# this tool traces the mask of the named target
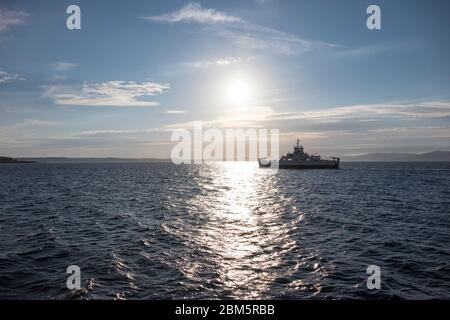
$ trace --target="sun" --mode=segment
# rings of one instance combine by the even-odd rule
[[[249,102],[251,98],[251,89],[248,83],[244,80],[240,79],[236,79],[230,83],[227,89],[227,96],[230,102],[234,104],[236,106],[243,106],[249,103]]]

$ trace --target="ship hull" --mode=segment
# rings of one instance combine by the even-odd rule
[[[267,162],[263,163],[260,159],[259,162],[259,168],[267,168],[292,169],[339,169],[339,161],[312,162],[308,161],[302,162],[294,162],[288,161],[290,162],[278,161],[278,167],[275,162],[272,168],[272,162]]]
[[[282,169],[337,169],[339,168],[339,164],[281,164],[280,162],[279,168]]]

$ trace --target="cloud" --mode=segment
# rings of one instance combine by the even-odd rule
[[[184,110],[166,110],[165,113],[168,114],[184,114],[188,111]]]
[[[24,24],[27,16],[29,14],[23,11],[13,11],[2,9],[0,7],[0,32],[4,32],[8,31],[11,27]]]
[[[114,129],[110,130],[93,130],[83,131],[75,134],[71,137],[79,138],[84,137],[93,137],[102,136],[119,135],[128,134],[139,133],[143,133],[146,131],[134,130],[117,130]]]
[[[389,137],[394,137],[391,135],[395,135],[395,137],[408,137],[413,135],[429,136],[436,138],[450,138],[450,126],[420,126],[418,127],[407,127],[387,128],[383,128],[367,130],[371,133],[380,134],[385,134]]]
[[[349,154],[354,151],[363,152],[371,152],[375,150],[385,150],[398,148],[427,151],[442,148],[446,149],[450,148],[449,140],[450,101],[426,101],[425,102],[393,103],[356,105],[298,112],[276,112],[268,108],[247,112],[235,117],[222,116],[211,120],[202,121],[203,128],[215,128],[219,129],[232,128],[278,128],[280,132],[280,142],[285,151],[289,150],[293,141],[298,138],[302,139],[308,146],[314,152],[331,150],[340,154]],[[192,129],[193,122],[181,122],[163,126],[160,130],[169,132],[176,129]]]
[[[0,127],[0,137],[6,139],[9,137],[17,137],[21,133],[22,133],[24,129],[38,127],[55,127],[63,125],[61,122],[44,120],[38,119],[26,119],[17,123],[1,126]]]
[[[24,78],[17,74],[11,74],[7,72],[0,70],[0,84],[2,83],[6,83],[15,81],[20,80],[24,80]]]
[[[250,61],[254,57],[247,57],[245,58],[229,56],[225,56],[223,57],[218,57],[214,59],[208,59],[189,61],[181,62],[173,64],[166,66],[166,71],[172,74],[178,74],[185,71],[189,72],[194,71],[211,69],[216,68],[225,68],[234,65],[242,63],[246,61]]]
[[[218,67],[231,65],[239,62],[243,60],[239,57],[223,57],[215,60],[209,60],[199,61],[186,63],[182,64],[188,67],[199,68],[201,68]]]
[[[186,23],[191,23],[193,22],[203,24],[230,23],[234,23],[243,21],[238,17],[232,16],[213,9],[205,9],[198,3],[192,2],[187,4],[180,9],[174,12],[157,16],[144,17],[146,19],[156,21],[171,23],[181,22]]]
[[[28,119],[21,123],[21,126],[61,126],[62,124],[61,122],[44,120],[36,119]]]
[[[92,130],[82,131],[71,135],[67,138],[75,139],[88,138],[111,138],[118,139],[123,138],[130,139],[141,139],[145,137],[146,140],[149,136],[149,134],[161,132],[160,129],[151,128],[149,129],[118,129],[96,130]]]
[[[281,54],[289,55],[308,51],[328,49],[338,47],[337,45],[318,41],[311,41],[299,38],[297,36],[271,28],[251,23],[237,16],[232,16],[214,9],[205,9],[199,3],[191,2],[180,9],[174,12],[157,16],[146,17],[149,21],[154,21],[172,23],[195,23],[203,25],[208,25],[207,32],[214,32],[221,37],[226,38],[233,42],[238,46],[248,49],[269,51]]]
[[[399,42],[398,41],[394,43],[390,42],[386,42],[373,44],[369,44],[350,48],[350,47],[339,46],[339,50],[334,53],[340,57],[355,58],[360,57],[364,57],[372,55],[379,55],[388,52],[398,52],[403,51],[410,50],[414,48],[414,44],[411,43]]]
[[[261,107],[232,118],[225,116],[202,122],[203,128],[216,128],[220,129],[231,128],[280,128],[280,141],[282,153],[290,151],[296,139],[300,138],[309,152],[325,155],[340,155],[359,154],[369,152],[421,152],[450,149],[450,134],[448,122],[450,115],[450,101],[427,101],[423,102],[392,103],[357,105],[330,108],[325,110],[313,110],[293,113],[277,112],[267,107]],[[192,129],[192,122],[175,123],[155,128],[111,128],[107,130],[93,130],[79,132],[68,136],[55,138],[45,138],[34,134],[36,127],[44,126],[48,127],[61,125],[57,122],[35,119],[30,119],[10,126],[6,135],[0,126],[0,139],[3,145],[9,146],[11,153],[18,152],[28,153],[32,149],[42,153],[43,147],[47,147],[48,152],[62,152],[66,157],[70,154],[88,156],[91,151],[98,155],[104,156],[113,154],[130,157],[146,150],[146,156],[155,156],[168,157],[170,153],[170,133],[178,128]],[[150,141],[164,145],[168,148],[161,148],[154,145],[148,150]],[[369,119],[382,121],[364,121]]]
[[[244,113],[238,116],[224,116],[216,118],[211,120],[201,121],[203,128],[216,128],[220,129],[229,128],[254,128],[263,127],[269,119],[266,115],[271,114],[270,108],[256,107],[248,110]],[[179,129],[189,129],[193,128],[193,122],[189,121],[190,122],[185,122],[170,124],[164,126],[158,129],[164,131],[169,131]]]
[[[61,126],[62,124],[61,122],[44,120],[36,119],[26,119],[22,121],[17,123],[1,126],[0,127],[0,133],[4,134],[4,133],[17,130],[19,129],[23,129],[29,127],[52,127]]]
[[[285,55],[291,55],[301,53],[339,48],[340,46],[334,44],[318,41],[313,41],[302,39],[294,35],[285,32],[270,28],[248,23],[247,23],[240,27],[236,26],[232,26],[219,32],[222,37],[227,38],[238,46],[246,49],[268,51]]]
[[[77,64],[68,62],[64,62],[60,61],[58,62],[56,62],[53,66],[54,70],[59,71],[66,71],[74,68],[78,65]]]
[[[65,75],[57,74],[51,78],[56,81],[61,81],[66,80],[69,78]]]
[[[397,104],[390,103],[382,104],[355,105],[349,106],[332,108],[323,110],[298,112],[280,113],[271,115],[272,119],[285,120],[307,119],[324,120],[334,120],[334,121],[346,119],[361,119],[368,118],[372,119],[393,118],[399,119],[412,118],[433,118],[450,117],[450,101],[431,101],[424,102]]]
[[[98,82],[94,83],[86,82],[79,86],[70,86],[56,85],[47,87],[44,96],[51,98],[55,104],[62,105],[98,106],[133,107],[144,107],[160,105],[156,102],[137,99],[147,96],[152,96],[166,92],[170,88],[169,84],[156,83],[151,82],[116,81]]]
[[[294,131],[300,127],[304,129],[308,128],[311,137],[328,137],[328,133],[338,131],[346,135],[356,131],[378,132],[390,130],[394,132],[398,132],[407,125],[416,124],[429,120],[441,120],[450,117],[450,101],[429,101],[425,102],[398,104],[389,103],[381,104],[355,105],[317,110],[297,112],[276,112],[268,107],[255,107],[237,116],[223,116],[205,121],[198,119],[204,128],[279,128],[283,133]],[[191,129],[193,122],[181,122],[166,125],[160,128],[161,131],[168,131],[178,129]]]

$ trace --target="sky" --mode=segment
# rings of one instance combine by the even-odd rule
[[[170,141],[171,132],[178,128],[190,128],[192,121],[202,121],[204,128],[276,128],[280,130],[281,152],[288,151],[298,137],[308,151],[329,155],[349,155],[373,152],[426,152],[436,150],[450,150],[450,25],[448,1],[303,0],[169,1],[99,1],[10,1],[0,0],[0,156],[20,157],[56,156],[77,157],[144,157],[167,158],[174,143]],[[81,8],[81,30],[68,30],[66,8],[73,3]],[[368,6],[374,4],[381,8],[381,30],[369,30],[366,25]]]

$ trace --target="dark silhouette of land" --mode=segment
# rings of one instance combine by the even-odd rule
[[[0,163],[32,163],[35,161],[20,160],[8,157],[5,157],[1,156],[0,159]]]
[[[26,161],[44,163],[116,163],[139,162],[170,162],[170,159],[146,158],[129,158],[107,157],[73,157],[75,158],[67,157],[28,157],[26,158],[20,158],[21,161]]]
[[[450,162],[450,151],[434,151],[430,152],[417,154],[411,153],[371,153],[353,156],[341,156],[341,161],[356,161],[393,162]],[[36,162],[43,163],[115,163],[138,162],[171,162],[171,159],[157,158],[139,158],[99,157],[74,158],[68,157],[28,157],[20,158],[0,157],[0,163],[32,163]]]

